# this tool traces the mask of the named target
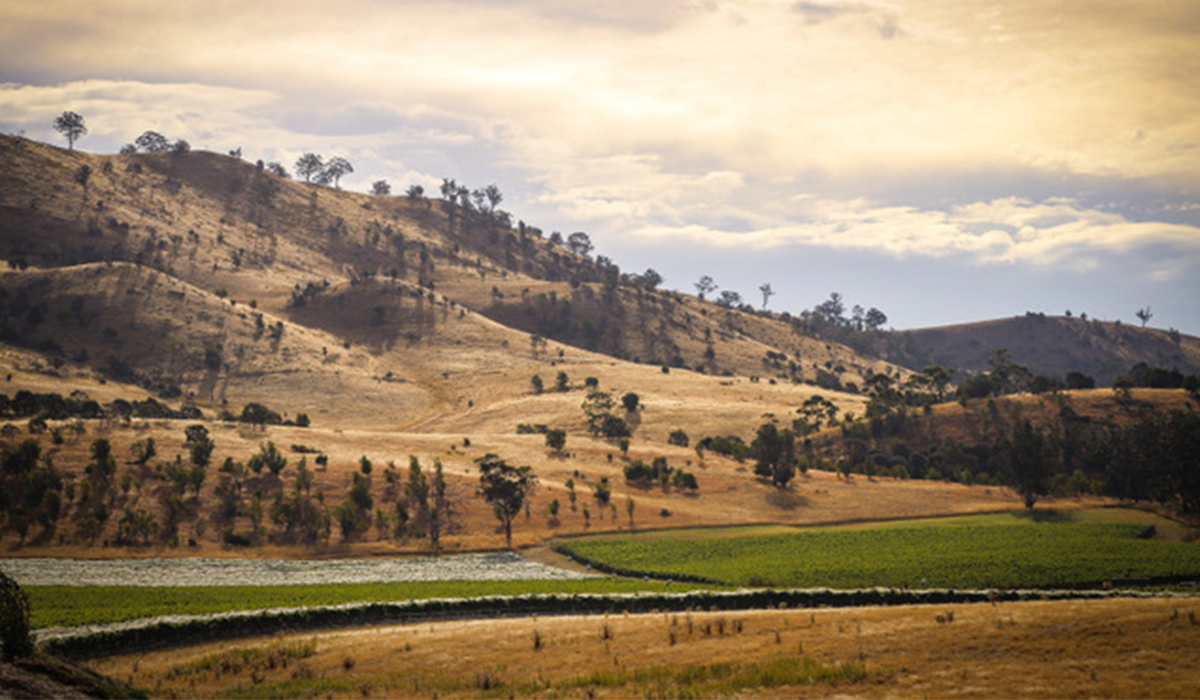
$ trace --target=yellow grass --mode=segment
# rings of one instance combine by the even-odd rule
[[[425,623],[223,643],[100,660],[91,664],[99,672],[151,690],[155,697],[214,697],[237,689],[260,696],[381,697],[560,697],[640,697],[651,693],[686,694],[688,668],[729,663],[764,669],[783,660],[810,659],[828,668],[861,663],[868,676],[859,681],[763,687],[754,684],[714,691],[696,685],[691,692],[701,695],[756,697],[1093,697],[1193,698],[1200,679],[1194,656],[1200,637],[1196,600],[1119,600],[1044,602],[876,608],[661,614]],[[189,671],[198,661],[242,649],[278,649],[313,643],[317,653],[273,668],[260,667],[233,672]],[[646,680],[652,670],[666,674],[668,681]]]

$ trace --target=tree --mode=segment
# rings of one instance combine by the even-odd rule
[[[742,301],[739,293],[731,290],[723,290],[717,303],[721,306],[729,308],[739,305]]]
[[[260,451],[250,457],[247,464],[254,473],[259,473],[265,466],[273,476],[278,476],[287,465],[287,459],[271,440],[264,444],[260,444]]]
[[[639,395],[633,392],[627,392],[622,398],[622,404],[627,412],[634,412],[638,410],[640,402],[640,398]]]
[[[828,300],[817,306],[814,310],[814,314],[822,318],[825,322],[837,325],[843,325],[845,322],[844,314],[845,310],[845,306],[840,293],[832,292]]]
[[[546,446],[554,450],[558,453],[561,453],[566,444],[566,432],[562,429],[549,429],[545,435],[545,442]]]
[[[164,152],[170,150],[171,144],[162,134],[151,130],[142,133],[134,142],[138,149],[147,152]]]
[[[323,172],[324,167],[324,163],[321,156],[313,153],[305,153],[295,162],[295,169],[298,175],[303,176],[306,182],[311,182],[313,177],[318,175]]]
[[[588,235],[583,232],[576,232],[567,237],[567,247],[573,252],[584,257],[588,256],[594,247]]]
[[[81,185],[83,192],[83,202],[86,203],[88,199],[88,185],[92,171],[89,165],[82,163],[75,172],[74,177],[75,182]]]
[[[1135,315],[1141,322],[1143,328],[1145,327],[1153,315],[1150,306],[1146,306],[1135,313]]]
[[[532,390],[535,394],[539,394],[543,393],[544,389],[544,383],[539,375],[534,375],[531,379],[531,386]]]
[[[494,454],[488,454],[474,461],[479,465],[480,477],[480,486],[479,493],[492,508],[495,515],[504,529],[507,547],[512,549],[512,521],[522,510],[526,501],[537,488],[537,479],[529,466],[515,467],[511,466]]]
[[[135,441],[131,445],[131,452],[135,465],[143,466],[157,455],[155,439],[151,436],[144,439]]]
[[[763,309],[766,309],[771,296],[776,295],[769,283],[760,284],[759,290],[763,296]]]
[[[638,278],[641,285],[650,290],[654,290],[663,282],[663,278],[657,271],[652,268],[649,268]]]
[[[1033,426],[1027,418],[1016,422],[1011,432],[999,445],[999,456],[1001,463],[1000,475],[1021,497],[1027,509],[1032,509],[1039,497],[1046,495],[1049,491],[1049,484],[1053,465],[1051,451],[1052,447],[1042,428]]]
[[[704,300],[706,295],[716,290],[718,286],[710,276],[704,275],[694,285],[698,292],[698,296],[700,300]]]
[[[79,138],[88,133],[83,117],[77,113],[72,111],[64,111],[61,115],[54,119],[53,124],[53,128],[67,138],[69,146],[69,150],[73,150],[73,144]]]
[[[175,141],[171,146],[171,151],[176,154],[186,153],[190,151],[190,143],[181,138]]]
[[[347,159],[339,156],[335,156],[329,160],[319,174],[319,178],[318,183],[325,184],[332,182],[336,189],[340,189],[340,177],[346,174],[354,172],[352,165]]]
[[[194,466],[204,468],[209,464],[215,447],[214,441],[209,437],[207,429],[203,425],[195,424],[185,428],[186,447],[189,451],[190,460]]]
[[[407,189],[405,195],[411,200],[423,199],[425,192],[423,186],[419,184],[412,184]]]
[[[790,430],[779,431],[774,424],[766,423],[759,428],[751,445],[751,450],[756,459],[755,474],[770,479],[777,488],[785,488],[795,475],[795,438]]]
[[[888,317],[877,308],[873,307],[866,312],[864,320],[867,331],[876,331],[883,327],[888,322]]]
[[[681,447],[688,447],[690,442],[688,434],[683,429],[675,429],[668,435],[668,444]]]
[[[556,376],[556,381],[555,386],[557,391],[561,392],[565,392],[569,390],[569,377],[565,371],[559,371]]]
[[[290,179],[290,175],[284,166],[277,161],[272,161],[265,166],[268,171],[279,177],[286,179]]]
[[[496,209],[503,199],[503,197],[501,192],[496,184],[490,184],[484,188],[483,193],[488,202],[489,212],[495,213]]]
[[[391,185],[385,180],[377,180],[372,185],[372,194],[376,196],[387,196],[391,194]]]

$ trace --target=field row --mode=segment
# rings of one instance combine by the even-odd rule
[[[601,570],[627,576],[643,576],[737,586],[861,588],[868,587],[990,589],[1041,588],[1075,588],[1140,579],[1156,581],[1200,580],[1200,546],[1148,539],[1147,527],[1135,524],[1060,521],[1036,522],[1011,517],[1006,526],[997,527],[997,515],[978,518],[958,518],[944,526],[927,523],[858,529],[812,528],[784,534],[681,538],[610,536],[564,540],[554,544],[557,550]]]
[[[340,583],[363,583],[445,581],[565,580],[587,578],[591,575],[548,566],[531,561],[511,552],[430,557],[329,560],[289,560],[189,558],[88,560],[40,558],[0,559],[0,569],[24,586],[48,586],[68,582],[76,586],[154,586],[158,587],[322,585]]]

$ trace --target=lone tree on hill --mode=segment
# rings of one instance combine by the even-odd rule
[[[88,133],[83,117],[77,113],[72,111],[64,111],[60,116],[54,119],[53,124],[53,128],[68,139],[69,150],[73,150],[73,145],[76,140],[82,136]]]
[[[1143,328],[1144,328],[1153,316],[1150,306],[1146,306],[1135,313],[1136,317],[1140,320]]]
[[[387,196],[391,194],[391,185],[385,180],[377,180],[372,185],[372,194],[376,196]]]
[[[492,508],[496,517],[500,522],[505,532],[507,548],[512,549],[512,521],[523,509],[526,501],[537,488],[537,479],[529,466],[515,467],[511,466],[494,454],[488,454],[476,460],[480,473],[480,486],[479,493]]]
[[[566,442],[567,435],[564,429],[549,429],[545,435],[545,444],[557,453],[561,454]]]
[[[763,298],[763,304],[762,306],[765,311],[769,302],[770,297],[776,294],[769,283],[765,283],[759,286],[759,290],[762,294]]]
[[[706,295],[716,290],[718,287],[711,276],[703,275],[694,286],[695,286],[698,292],[698,296],[700,300],[704,300]]]

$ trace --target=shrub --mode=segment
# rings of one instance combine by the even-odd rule
[[[32,654],[34,648],[30,637],[29,608],[28,597],[16,582],[0,571],[0,653],[5,661],[9,661]]]

